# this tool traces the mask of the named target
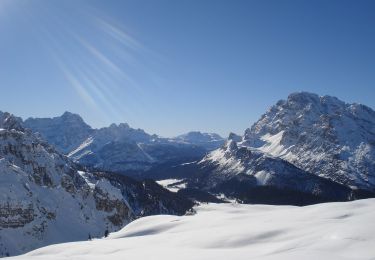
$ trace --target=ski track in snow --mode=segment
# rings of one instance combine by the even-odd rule
[[[58,260],[69,259],[93,260],[100,259],[161,259],[165,260],[174,259],[184,260],[191,259],[242,259],[287,260],[299,259],[331,259],[369,259],[375,259],[375,199],[368,199],[351,202],[329,203],[303,207],[229,204],[209,204],[196,207],[197,214],[192,216],[184,216],[180,217],[167,215],[144,217],[133,222],[118,232],[113,233],[107,238],[84,242],[77,242],[54,245],[39,249],[15,258],[19,260],[26,259],[54,259]]]

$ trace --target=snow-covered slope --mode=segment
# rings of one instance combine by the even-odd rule
[[[181,189],[186,188],[186,182],[185,180],[177,179],[166,179],[162,180],[156,181],[158,184],[169,190],[173,192],[177,192]]]
[[[334,97],[328,96],[320,96],[310,93],[302,92],[290,94],[287,100],[282,100],[272,107],[250,128],[245,131],[243,144],[249,146],[257,148],[266,153],[286,160],[302,169],[318,175],[352,187],[375,191],[375,111],[366,106],[358,104],[348,104]]]
[[[124,177],[119,177],[104,173],[93,173],[82,171],[67,157],[59,153],[51,146],[28,130],[22,128],[18,119],[7,113],[1,113],[0,118],[0,251],[0,256],[20,254],[48,244],[71,241],[84,240],[90,236],[95,237],[103,236],[105,231],[116,231],[139,216],[164,213],[171,214],[184,214],[187,209],[192,206],[191,202],[177,196],[151,181],[140,183]]]
[[[305,207],[223,204],[211,204],[199,206],[196,215],[179,217],[173,216],[155,216],[143,218],[135,221],[120,231],[112,234],[108,238],[90,241],[55,245],[39,249],[14,259],[54,259],[58,260],[73,259],[81,260],[110,259],[153,259],[158,260],[191,259],[218,260],[225,259],[298,260],[302,259],[311,260],[321,259],[340,260],[344,259],[367,260],[374,259],[375,255],[374,247],[375,241],[375,199],[368,199],[351,202],[321,204]]]

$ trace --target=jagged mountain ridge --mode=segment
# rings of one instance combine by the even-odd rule
[[[48,244],[88,239],[90,237],[98,237],[103,236],[105,231],[116,231],[137,217],[155,214],[184,214],[194,203],[166,190],[152,181],[138,182],[126,177],[119,178],[104,172],[88,172],[78,166],[67,157],[59,153],[50,145],[28,130],[23,128],[19,119],[7,113],[0,113],[0,183],[0,225],[1,229],[0,244],[0,254],[4,256],[19,254]]]
[[[302,92],[290,94],[287,100],[282,100],[272,107],[250,128],[245,131],[243,145],[254,147],[268,154],[282,158],[300,168],[319,176],[324,177],[351,187],[375,191],[375,111],[366,106],[358,104],[348,104],[334,97],[328,96],[320,96],[310,93]]]
[[[30,118],[24,121],[24,126],[40,134],[46,140],[52,144],[60,151],[64,153],[77,162],[81,164],[99,169],[121,172],[125,172],[131,170],[145,170],[155,165],[171,161],[191,160],[201,158],[206,152],[220,147],[225,140],[218,135],[196,132],[192,132],[173,138],[163,138],[156,135],[147,134],[144,130],[131,128],[128,124],[122,123],[118,125],[113,124],[108,127],[97,129],[93,129],[85,123],[78,115],[66,112],[61,117],[49,118]]]
[[[284,191],[305,196],[300,202],[296,201],[278,201],[283,204],[307,204],[315,202],[330,201],[340,201],[351,200],[353,196],[351,189],[345,186],[317,176],[298,168],[292,164],[282,159],[268,155],[257,150],[242,146],[238,147],[236,142],[232,140],[228,140],[224,146],[210,153],[200,161],[196,163],[196,166],[202,174],[198,178],[197,184],[199,188],[218,193],[223,193],[228,196],[238,198],[245,202],[253,202],[251,196],[256,196],[257,191],[263,187],[271,187],[275,190],[273,194],[268,194],[269,198],[264,198],[264,202],[268,200],[278,202],[272,196],[280,196]]]

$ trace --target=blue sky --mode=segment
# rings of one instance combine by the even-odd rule
[[[128,122],[131,126],[164,136],[172,136],[192,130],[216,132],[225,136],[231,131],[241,134],[271,105],[295,91],[308,91],[323,95],[327,94],[336,96],[348,102],[359,102],[375,108],[375,1],[316,0],[311,1],[191,0],[108,0],[104,1],[96,0],[0,0],[0,110],[10,112],[23,117],[48,117],[60,115],[66,110],[80,114],[92,127],[102,127],[111,123]]]

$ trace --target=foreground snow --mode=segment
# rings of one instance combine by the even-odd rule
[[[197,215],[180,217],[172,216],[154,216],[142,218],[133,222],[120,231],[112,234],[106,239],[100,239],[92,241],[69,243],[45,247],[16,258],[19,259],[158,259],[177,259],[181,260],[188,259],[289,259],[375,259],[375,253],[375,198],[351,202],[322,204],[305,207],[250,205],[228,204],[210,204],[197,207]]]

